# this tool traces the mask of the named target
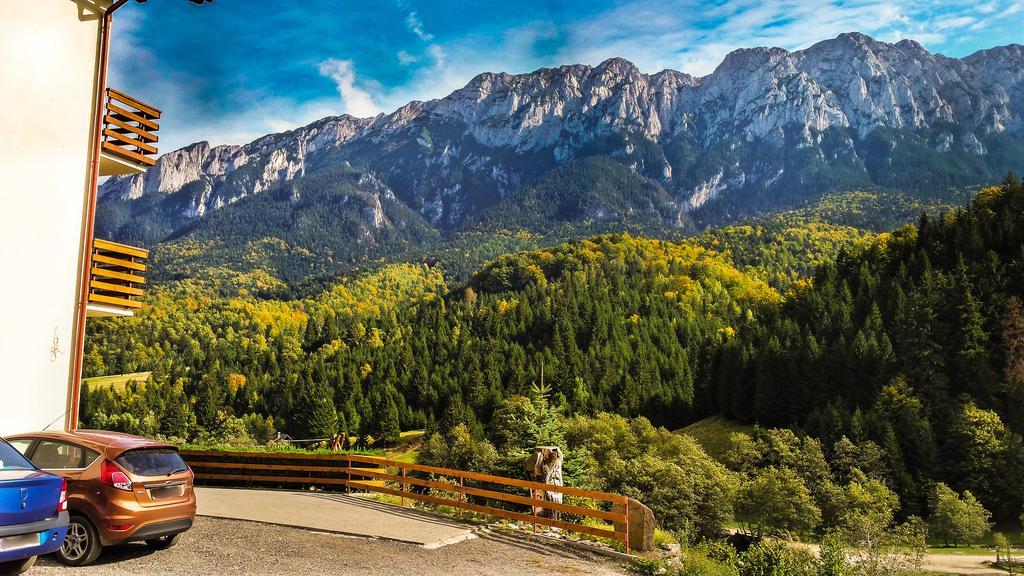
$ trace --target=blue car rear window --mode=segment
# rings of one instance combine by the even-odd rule
[[[21,453],[4,441],[0,440],[0,471],[5,470],[30,470],[35,468]]]

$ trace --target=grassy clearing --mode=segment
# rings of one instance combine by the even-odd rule
[[[152,372],[137,372],[126,374],[101,376],[82,379],[83,383],[87,384],[94,389],[106,387],[110,387],[117,391],[123,390],[128,383],[132,381],[144,384],[149,381]]]
[[[995,544],[993,538],[995,533],[1002,533],[1011,545],[1015,547],[1020,554],[1024,556],[1024,527],[1017,523],[1005,523],[993,527],[992,531],[977,542],[970,546],[964,544],[954,547],[945,545],[941,540],[934,538],[929,539],[927,550],[929,554],[950,555],[982,555],[995,554]]]
[[[401,432],[399,441],[395,446],[387,451],[387,457],[399,461],[409,463],[415,463],[419,454],[419,448],[421,447],[425,433],[424,429]]]
[[[721,416],[713,416],[696,422],[676,431],[677,434],[685,434],[695,439],[704,449],[708,454],[717,460],[721,460],[721,458],[729,448],[729,435],[736,432],[751,433],[753,429],[753,425],[745,425],[726,419]]]
[[[951,555],[974,556],[981,556],[992,555],[994,559],[995,552],[993,547],[989,546],[977,545],[970,546],[962,545],[958,547],[949,547],[929,545],[926,552],[932,555]]]

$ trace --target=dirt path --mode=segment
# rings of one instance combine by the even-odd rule
[[[957,575],[986,576],[1005,576],[1007,572],[985,565],[994,561],[994,555],[964,555],[942,554],[930,554],[925,556],[925,568],[931,571]]]
[[[994,560],[994,555],[966,555],[944,554],[926,554],[924,558],[924,568],[929,571],[950,575],[961,576],[1005,576],[1008,572],[989,566]],[[798,543],[794,545],[807,549],[816,556],[819,552],[819,546],[815,544]]]

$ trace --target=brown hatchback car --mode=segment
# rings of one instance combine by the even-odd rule
[[[133,435],[95,430],[81,430],[73,432],[45,432],[21,434],[7,437],[8,442],[24,454],[39,468],[67,478],[70,521],[67,538],[56,556],[65,565],[80,566],[94,562],[105,546],[141,541],[154,548],[163,549],[175,545],[181,534],[191,528],[196,512],[196,500],[193,488],[193,473],[173,446]]]

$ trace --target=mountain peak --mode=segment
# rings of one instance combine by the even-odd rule
[[[640,71],[635,64],[621,57],[613,57],[605,60],[595,67],[594,71],[598,73],[608,71],[616,73],[625,76],[639,75]]]
[[[848,43],[868,46],[877,45],[878,43],[874,38],[860,32],[845,32],[838,35],[835,40]]]
[[[1011,142],[1024,141],[1024,101],[1019,97],[1024,79],[1024,50],[1017,45],[980,52],[966,59],[932,57],[920,44],[909,40],[890,45],[859,33],[846,33],[799,51],[762,47],[732,51],[712,74],[699,79],[670,69],[647,76],[625,58],[610,58],[593,67],[579,64],[540,69],[525,74],[484,73],[443,99],[406,104],[391,114],[361,120],[347,115],[327,117],[293,131],[268,135],[242,146],[212,146],[204,142],[164,155],[146,175],[111,179],[103,185],[104,198],[131,201],[152,192],[166,196],[167,219],[191,219],[254,194],[298,186],[295,181],[343,167],[369,173],[395,194],[397,201],[443,230],[458,229],[561,167],[594,156],[615,161],[633,176],[621,181],[661,189],[654,211],[670,222],[684,221],[680,214],[726,203],[731,215],[775,202],[789,194],[813,194],[838,182],[854,186],[889,185],[887,171],[867,168],[890,165],[895,154],[911,155],[935,163],[979,167],[963,174],[962,183],[977,183],[998,172],[1024,171],[1024,150],[987,140],[991,135],[1006,134]],[[866,137],[880,127],[887,128],[885,145],[866,146]],[[586,212],[599,220],[620,213],[606,205]],[[916,143],[913,150],[896,150],[903,141]],[[995,144],[1008,152],[989,156]]]

